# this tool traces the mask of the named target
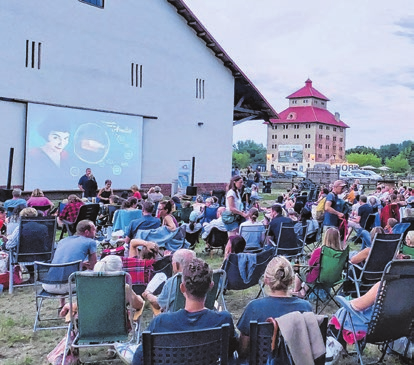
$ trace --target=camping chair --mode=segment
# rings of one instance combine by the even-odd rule
[[[185,365],[200,364],[215,364],[228,365],[229,340],[230,332],[229,324],[223,324],[222,327],[199,330],[180,332],[154,333],[147,331],[142,332],[142,340],[144,364],[148,365],[179,364]]]
[[[185,233],[185,240],[189,242],[190,244],[190,249],[194,249],[197,242],[198,244],[200,236],[202,230],[201,226],[200,229],[192,233],[186,232]]]
[[[216,309],[220,309],[227,310],[225,304],[223,292],[226,279],[226,273],[223,269],[218,269],[213,271],[213,279],[214,285],[212,289],[208,292],[205,303],[205,307],[212,310]],[[168,302],[167,306],[166,311],[174,312],[185,308],[185,299],[180,289],[180,285],[182,282],[182,273],[177,273],[174,277],[175,284],[174,282],[171,288],[176,288],[175,292],[170,291],[168,298]],[[168,304],[172,302],[171,308]],[[221,305],[217,302],[221,301]],[[172,301],[172,297],[174,300]]]
[[[217,197],[218,200],[218,204],[221,206],[225,205],[225,201],[226,191],[222,190],[213,190],[211,195]]]
[[[77,349],[85,347],[91,347],[112,346],[117,342],[127,342],[129,339],[129,329],[128,322],[133,331],[133,335],[129,342],[138,342],[137,330],[137,326],[134,326],[131,313],[127,314],[126,285],[131,283],[131,278],[129,274],[124,272],[87,272],[85,271],[72,273],[69,278],[69,287],[70,323],[68,329],[66,343],[66,349]],[[73,312],[75,294],[72,294],[75,284],[76,286],[77,316]],[[65,363],[65,358],[67,351],[65,351],[64,357],[62,363]],[[71,340],[72,332],[75,337]]]
[[[67,328],[67,325],[61,326],[39,327],[39,322],[44,321],[57,320],[61,320],[61,317],[41,318],[41,310],[44,301],[48,299],[61,299],[69,297],[69,293],[61,294],[55,294],[47,292],[43,289],[42,284],[48,284],[57,285],[68,284],[68,278],[72,273],[80,270],[82,260],[61,264],[52,264],[39,262],[35,261],[35,289],[36,311],[35,323],[34,324],[33,331],[48,329],[56,329]]]
[[[414,325],[414,290],[412,290],[414,283],[414,260],[396,260],[388,263],[383,273],[373,309],[371,318],[367,318],[361,312],[355,311],[344,297],[338,296],[335,299],[345,308],[346,312],[344,319],[349,318],[354,336],[356,335],[354,330],[353,317],[357,317],[365,323],[368,327],[366,335],[362,340],[356,342],[355,346],[360,364],[363,365],[362,353],[368,342],[382,347],[382,355],[379,362],[383,360],[390,342],[399,338],[404,337],[412,338],[412,329]],[[343,323],[341,323],[341,330],[342,332]]]
[[[49,262],[52,260],[55,248],[56,222],[56,217],[22,217],[19,226],[19,242],[17,246],[10,250],[9,261],[9,273],[14,273],[13,268],[16,264],[34,265],[34,261]],[[13,279],[13,274],[9,275],[9,294],[13,293],[14,286]],[[31,285],[29,284],[21,284],[24,285]]]
[[[50,208],[50,205],[46,205],[44,206],[32,206],[32,208],[37,209],[35,210],[42,212],[44,216],[46,214],[44,213],[50,210],[54,208]],[[47,215],[49,215],[48,213]]]
[[[239,235],[245,239],[246,243],[246,247],[244,252],[260,252],[263,248],[266,231],[266,227],[263,225],[241,225]]]
[[[342,289],[343,283],[343,273],[347,266],[349,253],[349,245],[342,252],[326,246],[322,246],[321,251],[319,276],[314,283],[305,283],[309,288],[306,294],[306,300],[313,294],[316,296],[316,307],[315,312],[319,314],[328,306],[331,301],[334,301],[336,305],[339,307],[338,303],[334,300],[334,296]],[[320,302],[324,304],[321,310],[318,312],[319,304]],[[321,298],[322,292],[326,298]],[[330,294],[332,290],[334,294]]]
[[[218,207],[213,208],[211,207],[205,207],[204,210],[203,214],[203,218],[202,222],[204,223],[208,223],[215,219],[217,219],[217,213]]]
[[[122,261],[123,271],[127,272],[130,275],[132,287],[135,293],[141,295],[145,289],[150,280],[153,276],[153,265],[156,260],[150,259],[141,259],[133,257],[121,257]]]
[[[270,243],[276,247],[275,256],[285,256],[288,260],[292,260],[301,256],[303,251],[304,246],[304,242],[301,240],[299,238],[295,232],[293,224],[289,223],[282,223],[280,228],[279,235],[276,243],[271,240],[270,239]]]
[[[370,232],[371,230],[375,225],[375,221],[378,214],[372,213],[370,214],[369,214],[365,222],[365,224],[362,228],[367,231]],[[354,243],[361,243],[362,241],[361,236],[361,232],[357,234],[354,239]]]
[[[377,282],[381,280],[382,275],[387,264],[394,259],[398,251],[402,236],[401,234],[376,234],[372,243],[369,254],[364,264],[350,264],[350,269],[348,272],[348,278],[355,286],[357,296],[359,297],[367,291]]]
[[[249,365],[266,365],[268,358],[272,351],[272,338],[274,330],[274,324],[267,322],[258,323],[257,321],[250,321],[250,352]],[[324,316],[322,321],[319,326],[324,343],[326,343],[327,326],[328,322],[328,317]],[[288,352],[287,346],[280,333],[278,330],[277,339],[278,344],[284,347],[284,351]],[[315,361],[315,365],[325,365],[325,356],[322,356]]]
[[[224,254],[226,243],[227,245],[228,239],[228,235],[227,231],[223,231],[218,229],[217,227],[213,227],[208,235],[205,240],[205,242],[207,246],[211,253],[212,255],[212,250],[215,249],[222,249],[223,253]]]
[[[273,257],[275,253],[275,248],[273,247],[258,253],[249,254],[245,253],[237,254],[230,254],[223,264],[223,270],[226,271],[226,277],[227,277],[225,289],[228,290],[243,290],[251,287],[255,285],[260,284],[260,280],[265,271],[266,267]],[[257,297],[264,293],[261,285]],[[245,275],[241,274],[240,265],[244,269]],[[246,259],[243,265],[242,257]]]
[[[180,215],[181,221],[183,221],[185,223],[189,223],[189,221],[190,215],[193,210],[193,207],[191,206],[189,207],[187,207],[181,208]]]
[[[312,231],[309,229],[309,223],[311,222],[307,222],[306,226],[303,226],[304,233],[303,238],[304,247],[304,251],[306,254],[310,254],[312,252],[318,247],[319,247],[318,236],[320,232],[320,227],[316,230]]]
[[[407,231],[410,226],[410,223],[398,223],[393,227],[392,232],[394,234],[402,234],[402,240],[404,240]]]
[[[65,232],[66,232],[71,236],[75,234],[77,225],[80,221],[85,220],[89,220],[95,223],[97,217],[100,209],[100,205],[96,203],[97,204],[86,204],[80,207],[76,220],[72,222],[65,220],[63,220],[63,225],[60,237],[61,240]]]
[[[137,209],[133,210],[118,209],[114,214],[113,219],[113,231],[122,230],[125,232],[128,226],[132,220],[138,219],[142,217],[142,210]]]

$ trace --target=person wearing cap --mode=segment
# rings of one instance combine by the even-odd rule
[[[151,187],[148,192],[148,199],[153,202],[155,203],[161,201],[163,198],[164,197],[162,193],[161,192],[161,188],[158,186],[154,186],[156,187]]]
[[[331,192],[327,195],[324,208],[325,212],[323,221],[324,231],[326,231],[329,227],[333,227],[338,228],[342,219],[344,219],[344,214],[336,209],[338,205],[339,195],[342,193],[346,185],[347,185],[345,181],[341,180],[336,180],[333,185]]]

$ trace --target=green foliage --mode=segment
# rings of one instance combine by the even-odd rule
[[[237,165],[240,168],[244,168],[249,165],[258,164],[266,164],[266,149],[263,144],[259,144],[250,139],[245,141],[240,141],[236,142],[233,146],[233,165]],[[249,161],[245,165],[245,154],[247,153]]]
[[[388,158],[386,160],[386,166],[390,168],[393,173],[406,173],[408,170],[410,166],[405,156],[401,153],[400,154],[394,157]]]
[[[370,147],[361,146],[357,146],[357,147],[350,149],[349,149],[345,152],[348,154],[373,154],[379,157],[377,149]]]
[[[372,153],[363,154],[355,153],[350,153],[350,154],[346,156],[348,162],[351,163],[358,164],[360,167],[370,165],[376,167],[380,167],[381,165],[381,158],[380,158],[376,155]]]

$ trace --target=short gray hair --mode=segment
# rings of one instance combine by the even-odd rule
[[[174,253],[172,258],[172,262],[179,264],[179,270],[181,271],[186,264],[187,266],[189,262],[191,262],[195,257],[196,259],[196,254],[193,250],[185,249],[179,249]]]

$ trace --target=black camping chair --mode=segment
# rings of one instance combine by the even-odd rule
[[[196,245],[199,241],[200,236],[202,229],[201,227],[200,229],[192,233],[186,232],[185,235],[185,240],[189,242],[190,244],[190,249],[194,249]]]
[[[276,248],[275,257],[280,255],[285,256],[288,260],[292,260],[296,258],[300,258],[303,252],[304,242],[299,238],[295,232],[293,223],[282,223],[280,228],[279,235],[276,243],[271,240],[270,241]]]
[[[89,220],[95,223],[100,210],[100,206],[97,202],[96,204],[86,204],[80,207],[76,220],[73,222],[71,222],[64,220],[63,221],[64,226],[62,228],[60,239],[62,239],[65,232],[67,232],[71,237],[76,232],[76,228],[78,223],[83,220]]]
[[[388,263],[383,273],[373,309],[371,318],[368,318],[360,312],[354,310],[346,299],[341,296],[334,297],[345,309],[346,313],[343,320],[349,317],[353,329],[354,339],[356,335],[353,323],[353,318],[357,317],[365,323],[368,327],[366,336],[355,344],[359,362],[363,365],[363,360],[362,355],[367,343],[376,344],[381,347],[382,356],[379,361],[380,362],[384,359],[389,343],[394,340],[404,337],[412,338],[414,322],[414,290],[412,290],[414,283],[414,260],[396,260]],[[343,321],[340,327],[342,332]]]
[[[205,240],[208,250],[212,253],[213,248],[217,250],[221,249],[224,255],[224,253],[225,247],[227,243],[228,239],[228,235],[227,231],[222,231],[217,228],[218,227],[213,227],[208,235]]]

